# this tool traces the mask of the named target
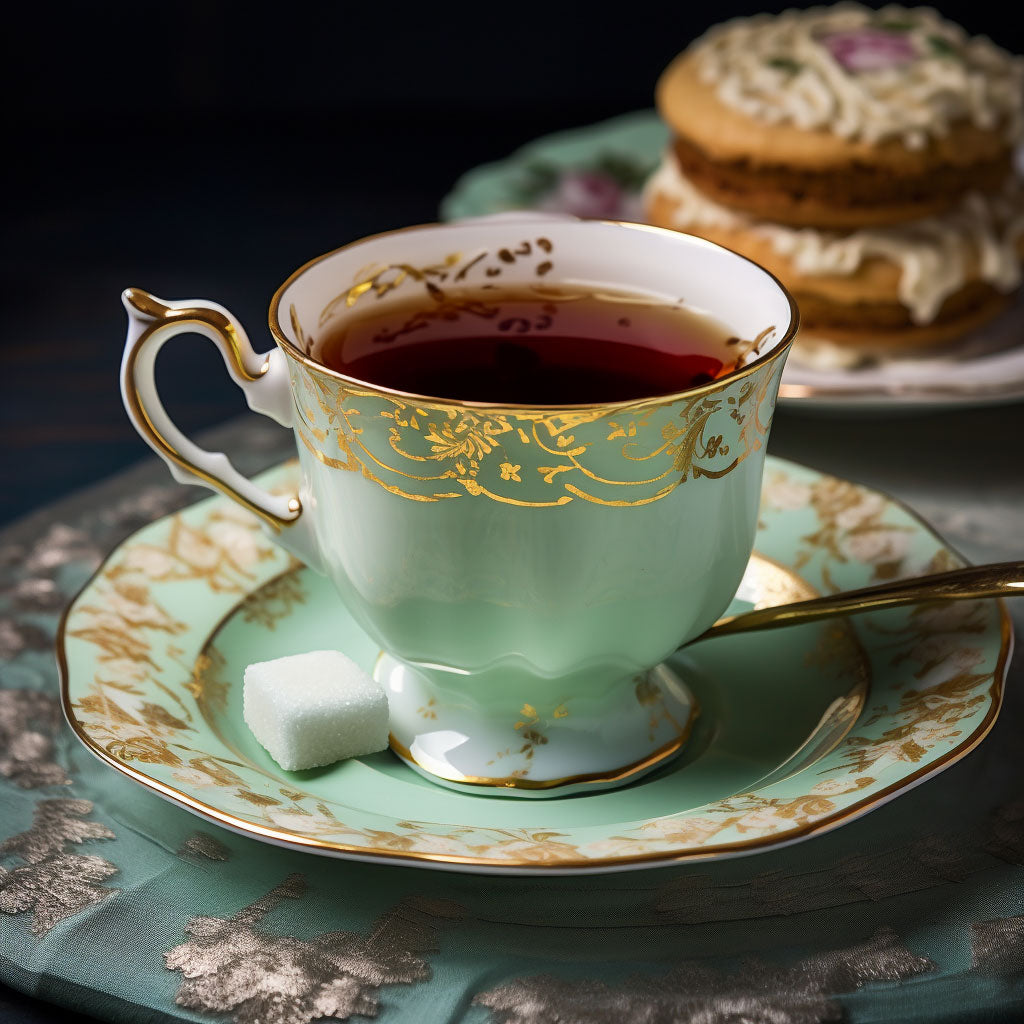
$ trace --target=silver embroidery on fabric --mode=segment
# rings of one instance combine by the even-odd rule
[[[178,856],[184,857],[201,858],[217,861],[227,861],[231,855],[230,849],[223,843],[207,833],[197,830],[185,839],[177,851]]]
[[[474,1004],[490,1008],[495,1024],[676,1024],[739,1024],[822,1024],[843,1019],[843,1009],[833,997],[876,981],[898,981],[933,970],[934,963],[905,949],[891,929],[882,928],[867,942],[802,960],[792,967],[782,967],[758,961],[748,962],[736,973],[725,973],[694,962],[684,962],[662,977],[634,976],[614,987],[597,980],[568,980],[547,975],[518,979],[474,996]]]
[[[94,810],[91,801],[76,799],[40,800],[36,805],[32,827],[0,842],[0,857],[18,859],[24,863],[9,869],[0,865],[0,911],[11,914],[33,911],[32,932],[41,936],[58,923],[107,898],[114,890],[101,884],[119,869],[99,856],[65,852],[66,845],[78,845],[89,840],[114,838],[114,833],[101,823],[82,820]]]
[[[179,1005],[208,1013],[227,1014],[238,1024],[305,1024],[323,1017],[346,1019],[354,1014],[375,1016],[379,1005],[376,991],[383,985],[406,984],[428,980],[432,971],[421,954],[437,949],[438,921],[460,916],[456,905],[443,901],[407,898],[375,922],[368,933],[332,932],[306,939],[274,934],[260,925],[264,917],[283,899],[302,899],[307,887],[302,875],[294,874],[262,898],[227,919],[201,916],[191,918],[185,930],[189,940],[165,953],[165,966],[184,975],[175,998]]]
[[[20,581],[11,586],[7,592],[15,608],[21,611],[38,612],[58,612],[68,603],[68,599],[54,580],[41,577],[31,577]]]
[[[970,969],[975,972],[988,975],[1018,975],[1024,972],[1024,916],[982,921],[971,925],[970,930],[972,956]]]
[[[69,784],[70,780],[62,767],[53,760],[53,738],[59,730],[63,721],[59,703],[56,697],[34,691],[17,689],[0,690],[0,775],[26,789],[44,786]]]
[[[99,565],[102,556],[99,548],[84,531],[61,523],[54,523],[32,547],[24,561],[24,568],[29,575],[49,575],[64,565],[74,562],[91,569]]]
[[[0,623],[0,660],[8,661],[24,650],[44,651],[51,647],[52,640],[49,634],[34,624],[17,622],[9,618],[1,618]]]

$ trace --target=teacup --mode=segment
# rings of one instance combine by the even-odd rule
[[[634,780],[681,750],[696,710],[688,689],[662,661],[718,619],[734,595],[752,550],[766,445],[783,364],[798,322],[794,304],[782,286],[757,264],[704,240],[641,225],[524,214],[410,228],[366,238],[311,261],[288,278],[272,299],[269,320],[277,348],[257,355],[239,323],[223,307],[204,301],[165,302],[133,288],[123,294],[130,321],[122,371],[123,398],[136,428],[180,480],[216,488],[260,517],[285,548],[331,579],[350,613],[383,650],[374,672],[389,694],[392,749],[427,778],[476,791],[535,796],[606,787]],[[505,284],[534,284],[541,264],[546,286],[565,282],[685,300],[761,346],[745,363],[719,379],[683,392],[615,403],[534,408],[416,396],[344,376],[313,359],[314,340],[340,317],[358,315],[368,304],[406,301],[417,289],[501,278]],[[223,455],[203,451],[176,430],[159,401],[153,373],[156,351],[174,334],[197,332],[215,341],[251,408],[295,430],[303,483],[295,496],[272,495],[240,475]]]

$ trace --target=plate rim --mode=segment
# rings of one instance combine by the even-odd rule
[[[666,867],[686,863],[745,856],[776,849],[828,832],[872,811],[954,765],[978,747],[992,729],[1000,713],[1005,695],[1005,684],[1015,644],[1013,624],[1004,599],[993,599],[999,614],[1000,647],[989,689],[990,703],[983,720],[962,741],[929,763],[825,818],[793,828],[782,835],[761,836],[693,850],[627,854],[594,858],[582,857],[551,862],[501,860],[457,854],[361,847],[262,825],[220,809],[155,778],[112,755],[95,742],[75,714],[70,695],[71,676],[66,647],[66,626],[81,598],[93,587],[115,556],[145,530],[206,503],[229,500],[215,494],[153,520],[123,538],[110,550],[63,610],[54,639],[62,713],[74,735],[93,756],[160,797],[204,819],[242,835],[289,849],[363,862],[476,873],[527,876],[575,875]],[[918,513],[901,500],[880,489],[839,477],[880,496],[906,513],[914,523],[960,559],[967,561]],[[824,477],[832,475],[799,462],[774,456],[773,461],[782,465],[794,465]],[[291,460],[283,460],[263,472],[274,472]]]

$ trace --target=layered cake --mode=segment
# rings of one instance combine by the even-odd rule
[[[888,7],[875,11],[853,3],[732,21],[713,28],[671,63],[657,85],[657,105],[674,138],[644,192],[646,217],[651,223],[696,234],[747,255],[777,275],[796,297],[803,320],[798,354],[856,360],[876,353],[931,348],[953,342],[1002,311],[1020,284],[1024,244],[1024,192],[1013,162],[1024,135],[1024,63],[982,37],[973,38],[929,8]]]

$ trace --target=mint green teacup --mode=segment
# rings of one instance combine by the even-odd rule
[[[783,364],[798,321],[791,298],[771,275],[745,258],[697,238],[639,225],[520,214],[401,230],[363,239],[312,261],[293,274],[272,298],[269,326],[278,346],[268,354],[255,354],[242,327],[224,308],[205,301],[165,302],[133,288],[123,295],[130,322],[122,372],[124,402],[138,430],[182,481],[211,485],[261,517],[282,545],[331,578],[350,612],[383,650],[375,672],[389,694],[393,750],[434,780],[532,797],[629,782],[680,750],[695,712],[689,692],[661,661],[714,622],[733,597],[752,549],[766,443]],[[616,403],[532,408],[415,396],[344,376],[316,362],[316,342],[340,319],[414,297],[418,290],[487,282],[500,273],[504,285],[535,285],[542,263],[544,286],[637,291],[702,310],[726,324],[739,338],[763,339],[744,366],[709,384],[680,393]],[[169,337],[190,331],[214,340],[251,407],[294,429],[304,482],[296,496],[270,496],[234,470],[223,455],[202,451],[175,429],[160,404],[152,375],[157,350]]]

